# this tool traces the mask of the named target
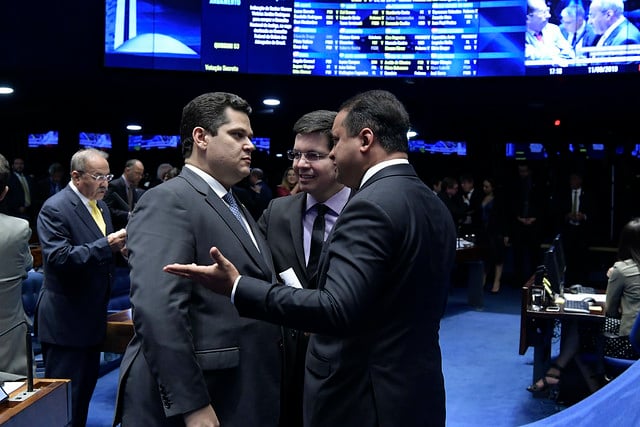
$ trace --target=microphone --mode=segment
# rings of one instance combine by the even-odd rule
[[[34,385],[33,370],[33,364],[32,341],[32,337],[30,329],[30,325],[27,320],[23,320],[4,331],[0,332],[0,338],[22,325],[26,325],[26,340],[27,366],[27,392],[32,394]]]

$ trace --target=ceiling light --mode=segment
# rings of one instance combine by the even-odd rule
[[[6,95],[11,94],[15,91],[14,90],[12,87],[2,85],[4,86],[0,86],[0,95]]]
[[[414,137],[418,135],[418,133],[416,131],[410,130],[407,133],[407,138],[409,139]]]
[[[130,131],[140,131],[142,128],[142,126],[137,124],[130,124],[126,126],[126,129]]]
[[[280,105],[280,100],[275,98],[266,98],[263,100],[263,104],[269,106],[276,106]]]

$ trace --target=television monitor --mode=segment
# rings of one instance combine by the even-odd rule
[[[448,155],[467,156],[467,149],[466,142],[458,141],[447,141],[441,140],[435,141],[413,140],[409,140],[408,144],[409,148],[409,152],[422,153],[426,153]]]
[[[566,261],[563,243],[562,242],[562,238],[560,234],[557,234],[554,238],[551,245],[554,249],[554,253],[556,257],[556,261],[560,274],[564,277],[566,270]]]
[[[531,143],[506,143],[506,158],[518,160],[539,160],[546,159],[548,155],[547,151],[542,143],[535,142]]]
[[[600,160],[605,159],[606,155],[605,147],[603,143],[577,144],[570,143],[568,147],[568,152],[577,155],[586,159],[591,159]]]
[[[57,146],[59,141],[59,135],[58,131],[51,130],[47,132],[41,133],[32,133],[28,135],[28,147],[31,148]]]
[[[128,151],[136,151],[156,149],[178,148],[180,141],[180,137],[177,135],[163,135],[158,134],[154,135],[129,135],[128,140]]]
[[[546,269],[547,278],[551,284],[551,288],[554,294],[559,295],[563,295],[564,289],[564,279],[562,273],[561,275],[560,267],[558,264],[558,259],[556,247],[552,246],[544,253],[544,265]]]
[[[253,145],[255,146],[257,151],[263,151],[269,154],[270,150],[270,138],[266,137],[253,137],[252,140]]]
[[[640,44],[590,46],[577,46],[559,55],[535,55],[535,42],[527,31],[527,0],[499,0],[487,2],[416,1],[380,0],[373,1],[343,0],[319,2],[252,0],[210,0],[202,2],[191,1],[151,0],[137,2],[105,1],[105,66],[117,67],[231,73],[286,75],[353,76],[401,78],[462,77],[637,73],[640,62]],[[551,23],[561,23],[561,6],[566,0],[550,0]]]
[[[112,144],[111,135],[108,133],[99,133],[79,132],[79,145],[85,148],[108,149],[112,149]]]
[[[640,144],[634,144],[633,148],[630,151],[631,156],[635,158],[640,158]]]

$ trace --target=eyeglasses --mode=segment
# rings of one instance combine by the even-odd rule
[[[311,151],[309,152],[302,152],[295,150],[287,150],[287,156],[289,160],[293,160],[298,161],[303,157],[309,162],[314,162],[325,158],[329,155]]]
[[[84,175],[85,173],[88,175],[96,181],[101,182],[109,182],[113,179],[114,175],[113,174],[101,175],[95,175],[87,173],[83,171],[77,171]]]

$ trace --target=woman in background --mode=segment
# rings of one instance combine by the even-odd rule
[[[605,336],[604,355],[617,358],[632,359],[639,359],[640,355],[634,350],[630,340],[630,332],[640,310],[640,218],[636,218],[627,223],[621,230],[617,256],[618,260],[607,272],[608,279],[605,310],[606,316],[605,323],[601,332]],[[581,342],[595,341],[593,335],[588,335],[591,329],[581,330],[579,321],[563,322],[563,327],[567,326],[567,333],[563,335],[559,354],[544,376],[526,389],[534,393],[542,392],[555,387],[559,384],[562,371],[567,365],[574,358],[592,392],[599,387],[594,381],[594,376],[576,356],[581,348]]]
[[[478,237],[478,244],[483,250],[483,259],[485,266],[484,278],[483,283],[485,283],[490,268],[494,266],[493,277],[493,284],[490,290],[491,294],[497,294],[500,289],[502,275],[505,255],[505,249],[504,238],[505,234],[504,227],[504,212],[500,197],[495,195],[495,181],[490,178],[486,178],[483,182],[483,187],[484,197],[481,203],[481,211],[482,227]]]
[[[299,192],[298,177],[293,167],[288,167],[285,171],[281,182],[276,188],[276,193],[277,197],[280,197],[295,194]]]

